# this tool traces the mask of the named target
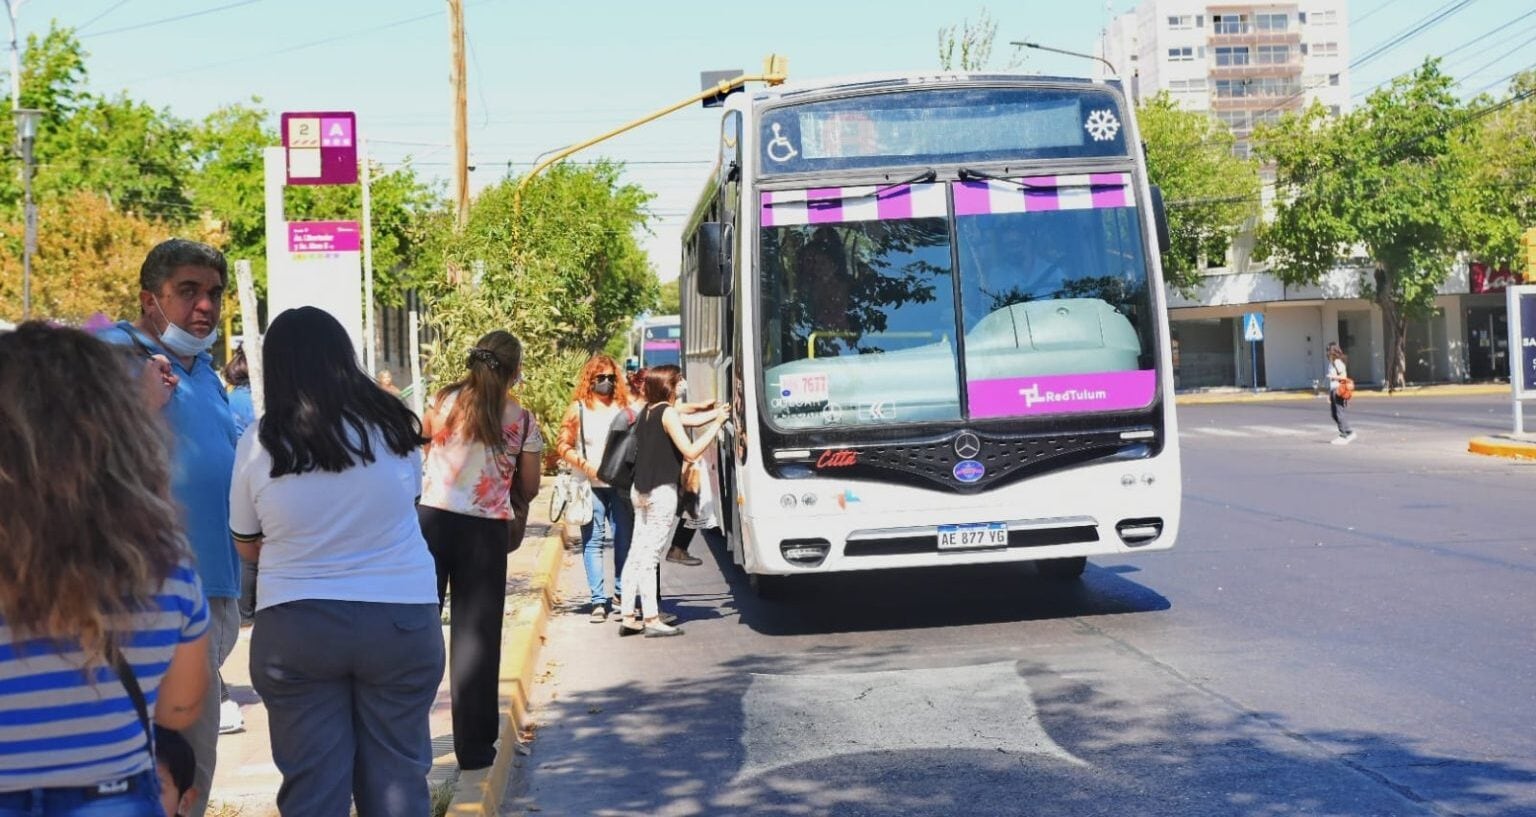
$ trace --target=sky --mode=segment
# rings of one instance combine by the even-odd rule
[[[739,5],[693,0],[464,0],[469,52],[469,135],[472,190],[525,170],[543,153],[586,139],[697,92],[699,71],[738,68],[756,73],[769,53],[786,55],[791,80],[884,71],[935,71],[939,31],[988,11],[999,25],[991,66],[1001,68],[1015,58],[1011,40],[1030,40],[1070,50],[1093,51],[1108,18],[1135,7],[1129,0],[1108,3],[1036,0],[976,4],[907,0],[781,0]],[[452,175],[450,47],[446,0],[22,0],[21,31],[45,31],[51,19],[80,30],[94,91],[128,94],[186,118],[199,118],[222,105],[257,98],[274,116],[283,111],[353,110],[372,157],[392,167],[408,159],[426,176],[445,181]],[[1536,11],[1527,0],[1351,0],[1350,51],[1359,58],[1438,10],[1462,4],[1454,14],[1351,71],[1357,105],[1372,87],[1432,56],[1450,55],[1445,66],[1464,94],[1503,91],[1502,78],[1536,64]],[[692,107],[572,157],[575,161],[607,157],[627,162],[626,179],[654,192],[652,233],[642,239],[663,281],[676,277],[681,225],[698,196],[715,150],[717,111]],[[1090,76],[1093,64],[1079,58],[1029,50],[1018,70],[1050,74]]]

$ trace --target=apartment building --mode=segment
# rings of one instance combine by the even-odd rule
[[[1144,0],[1134,10],[1113,19],[1102,34],[1099,50],[1142,99],[1164,90],[1188,110],[1206,111],[1226,123],[1237,137],[1240,153],[1249,150],[1248,138],[1256,125],[1317,102],[1338,113],[1348,108],[1350,95],[1348,76],[1349,50],[1347,0],[1306,0],[1289,3],[1210,3],[1199,0]]]
[[[1348,8],[1345,0],[1303,0],[1287,3],[1204,2],[1200,0],[1143,0],[1132,10],[1113,18],[1100,35],[1095,52],[1105,57],[1138,100],[1165,91],[1183,108],[1207,113],[1226,124],[1237,139],[1237,153],[1249,155],[1254,127],[1317,102],[1337,114],[1350,108]],[[1175,344],[1176,378],[1181,388],[1247,386],[1255,381],[1271,388],[1305,388],[1322,376],[1325,343],[1337,339],[1351,357],[1353,370],[1363,383],[1384,378],[1385,330],[1378,307],[1361,296],[1372,272],[1362,259],[1342,264],[1317,287],[1287,287],[1264,265],[1251,260],[1251,239],[1239,239],[1225,258],[1207,259],[1207,282],[1193,298],[1170,295],[1170,320]],[[1437,301],[1437,314],[1409,326],[1409,380],[1438,381],[1496,376],[1508,361],[1499,342],[1498,276],[1478,275],[1463,266],[1451,274]],[[1265,312],[1266,338],[1260,345],[1255,374],[1250,347],[1242,338],[1242,314]]]

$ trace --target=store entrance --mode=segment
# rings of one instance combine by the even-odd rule
[[[1508,331],[1507,312],[1503,306],[1495,307],[1469,307],[1466,318],[1469,371],[1472,380],[1509,379]]]

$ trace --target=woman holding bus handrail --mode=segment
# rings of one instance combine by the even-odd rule
[[[603,546],[605,534],[612,534],[615,570],[615,597],[620,593],[618,577],[630,549],[633,513],[627,493],[605,483],[596,474],[603,457],[610,427],[620,412],[633,412],[629,388],[614,359],[605,354],[595,354],[584,366],[577,381],[573,400],[562,421],[557,447],[558,457],[569,465],[578,481],[590,487],[593,498],[593,518],[581,526],[584,564],[589,589],[590,621],[599,624],[607,619],[608,613]]]
[[[684,460],[695,461],[712,445],[725,417],[724,412],[708,403],[685,416],[677,407],[678,385],[682,378],[680,367],[668,364],[650,368],[645,377],[644,394],[647,404],[637,423],[637,455],[631,499],[637,514],[630,552],[623,566],[621,585],[625,590],[620,607],[624,619],[620,626],[621,636],[643,632],[648,638],[681,635],[684,631],[661,621],[656,586],[660,558],[670,541],[679,499],[678,485]],[[686,427],[702,424],[703,430],[690,441]]]

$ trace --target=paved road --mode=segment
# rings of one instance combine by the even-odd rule
[[[507,813],[583,814],[1502,815],[1536,815],[1536,559],[1530,529],[1536,517],[1536,466],[1465,454],[1468,437],[1507,428],[1507,403],[1483,397],[1356,400],[1360,439],[1351,446],[1331,446],[1326,405],[1318,400],[1181,408],[1186,458],[1185,524],[1179,546],[1167,553],[1092,562],[1080,584],[1052,584],[1026,566],[841,576],[807,582],[785,603],[758,602],[722,554],[708,554],[703,567],[666,566],[663,586],[686,621],[687,636],[667,640],[624,639],[574,613],[555,618],[537,699],[541,727]],[[571,561],[562,579],[569,596],[580,598],[581,568]]]

